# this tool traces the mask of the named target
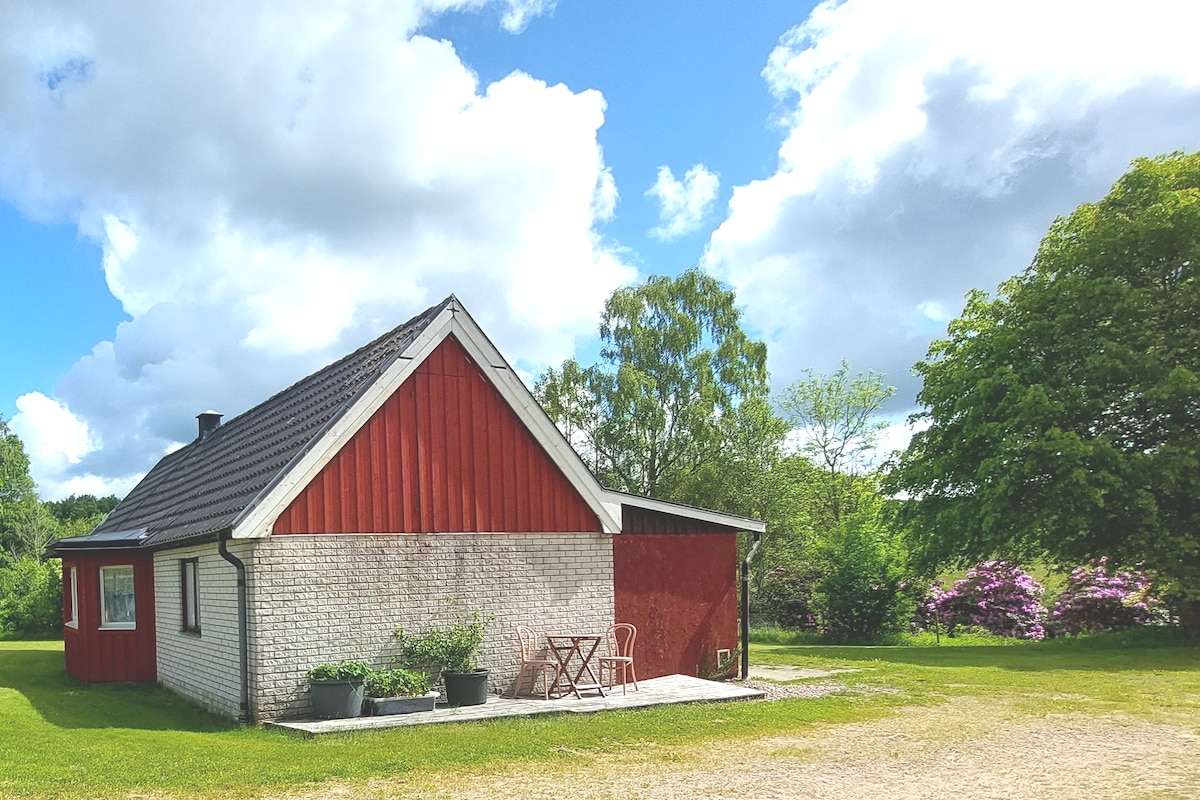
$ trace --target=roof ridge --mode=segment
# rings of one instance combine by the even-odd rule
[[[263,407],[269,405],[281,396],[294,390],[306,382],[313,381],[333,371],[338,366],[350,361],[366,351],[378,347],[381,342],[396,335],[427,317],[431,318],[456,299],[452,293],[449,297],[417,314],[408,320],[392,328],[351,352],[297,380],[287,387],[231,418],[216,429],[214,434]],[[390,356],[377,362],[375,366],[382,372],[383,362],[388,361],[400,351],[398,350]],[[184,447],[190,447],[194,441]]]

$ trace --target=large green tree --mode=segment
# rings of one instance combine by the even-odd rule
[[[995,297],[972,291],[963,314],[917,367],[925,381],[918,399],[925,409],[914,417],[930,426],[916,435],[890,477],[890,487],[910,496],[904,515],[915,534],[914,542],[927,564],[1000,555],[1045,558],[1066,566],[1104,556],[1123,564],[1144,564],[1172,591],[1185,626],[1200,625],[1200,363],[1200,154],[1176,154],[1137,162],[1104,199],[1054,223],[1027,271],[1003,284]]]
[[[64,524],[85,520],[96,520],[96,525],[119,503],[119,499],[114,495],[99,497],[90,494],[72,495],[57,501],[45,501],[44,505],[57,521]]]
[[[29,472],[29,461],[20,438],[10,430],[4,418],[0,415],[0,514],[7,506],[29,502],[36,497],[34,491],[35,486]]]
[[[872,371],[851,375],[848,363],[844,359],[838,370],[829,375],[807,370],[805,379],[792,384],[779,395],[778,403],[785,419],[792,427],[799,438],[799,451],[818,467],[820,474],[812,483],[810,514],[819,527],[835,529],[845,516],[856,512],[864,491],[871,495],[873,486],[865,487],[861,478],[870,470],[869,459],[877,442],[878,435],[887,424],[877,417],[884,404],[895,392],[894,387],[885,385],[882,374]]]
[[[29,461],[20,438],[9,429],[4,419],[0,416],[0,550],[12,551],[18,547],[18,537],[28,526],[40,523],[41,510],[29,470]]]
[[[883,626],[848,622],[857,612],[846,611],[863,605],[861,621],[880,619],[876,614],[865,614],[865,596],[855,590],[856,586],[874,586],[879,592],[896,594],[895,582],[879,580],[878,561],[862,557],[883,535],[891,536],[882,518],[872,512],[859,517],[860,509],[882,507],[870,457],[882,426],[877,414],[895,389],[884,384],[882,374],[871,372],[852,374],[846,361],[831,375],[808,370],[805,378],[784,389],[775,401],[797,447],[772,473],[774,492],[790,508],[791,517],[766,539],[761,560],[762,570],[755,574],[755,612],[786,626],[806,626],[819,623],[836,638],[864,640],[883,632]],[[896,570],[903,565],[889,562]]]
[[[694,267],[674,278],[655,275],[642,284],[618,289],[607,300],[600,324],[600,363],[585,368],[572,359],[538,377],[534,389],[541,404],[590,464],[600,480],[611,488],[672,500],[693,496],[705,466],[715,461],[728,441],[729,424],[744,401],[767,394],[766,347],[743,332],[733,292]]]

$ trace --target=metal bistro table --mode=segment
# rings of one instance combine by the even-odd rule
[[[559,688],[560,681],[565,680],[570,691],[578,698],[582,699],[581,691],[597,691],[601,696],[605,696],[602,685],[590,665],[598,647],[603,637],[598,635],[547,635],[545,639],[549,650],[559,665],[552,690],[562,696],[565,692]],[[585,674],[590,678],[590,682],[582,682]],[[577,666],[572,665],[573,661],[577,662]]]

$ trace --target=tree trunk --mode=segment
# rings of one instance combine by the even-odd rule
[[[1200,600],[1185,600],[1180,603],[1177,609],[1177,613],[1180,627],[1183,631],[1191,634],[1200,633]]]

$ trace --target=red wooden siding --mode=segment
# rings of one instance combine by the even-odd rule
[[[736,536],[725,533],[657,534],[631,535],[627,533],[613,537],[615,611],[616,621],[633,623],[638,630],[635,654],[638,679],[673,674],[704,675],[714,667],[716,649],[737,647]],[[627,528],[629,517],[625,516],[623,528]],[[630,507],[625,506],[622,514],[628,515]]]
[[[454,337],[447,337],[304,489],[274,523],[274,534],[316,533],[550,532],[601,531],[599,519]]]
[[[64,627],[64,647],[67,672],[76,678],[86,682],[157,681],[153,558],[152,554],[125,551],[70,554],[63,557],[65,616],[70,595],[70,567],[77,568],[78,628]],[[132,565],[134,569],[136,616],[136,630],[100,630],[100,566]]]

